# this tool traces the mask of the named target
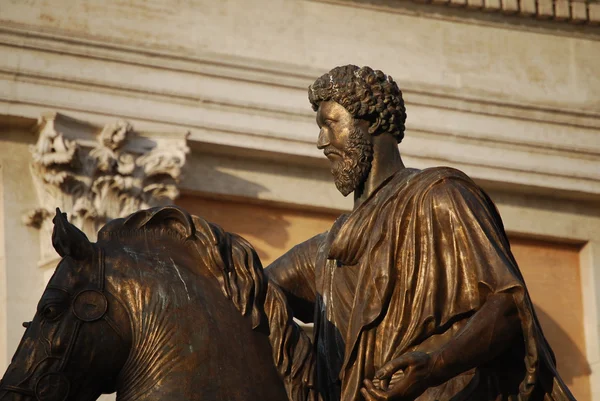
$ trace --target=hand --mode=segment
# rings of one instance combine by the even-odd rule
[[[432,386],[432,372],[435,360],[431,355],[423,352],[409,352],[387,363],[375,373],[375,378],[380,380],[380,388],[376,388],[370,379],[363,380],[364,387],[360,391],[366,401],[411,401],[418,397],[428,388]],[[392,388],[388,388],[389,382],[393,375],[400,370],[404,372],[404,376],[393,384]]]

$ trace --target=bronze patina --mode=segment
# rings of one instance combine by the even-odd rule
[[[267,275],[285,291],[295,315],[306,322],[315,322],[316,386],[321,398],[328,401],[381,400],[574,400],[556,371],[554,355],[541,330],[523,279],[513,255],[498,212],[489,197],[465,173],[446,167],[417,170],[404,167],[398,147],[403,138],[406,115],[402,93],[392,78],[380,71],[350,65],[335,68],[315,81],[308,93],[320,129],[317,145],[330,161],[335,184],[344,196],[354,192],[354,207],[351,213],[340,216],[331,229],[295,247],[267,268]]]
[[[125,219],[114,220],[100,230],[97,243],[92,243],[58,211],[54,220],[53,245],[62,258],[40,301],[33,321],[24,324],[27,329],[7,371],[0,382],[0,400],[12,401],[36,399],[40,401],[95,400],[100,394],[116,392],[118,401],[139,400],[262,400],[281,401],[286,399],[303,401],[316,396],[310,391],[313,362],[313,354],[309,339],[293,322],[281,291],[267,282],[255,251],[245,240],[176,207],[161,207],[135,213]]]
[[[265,276],[255,250],[242,238],[174,206],[148,209],[103,226],[93,244],[57,210],[52,243],[62,258],[45,290],[33,320],[24,324],[27,330],[0,384],[0,400],[85,401],[116,390],[119,401],[202,400],[380,401],[385,400],[453,401],[574,400],[558,374],[554,356],[541,330],[524,281],[510,248],[501,218],[489,197],[465,173],[446,167],[418,170],[405,167],[397,145],[403,140],[406,115],[402,93],[392,78],[379,71],[350,65],[333,69],[309,86],[309,95],[320,129],[317,145],[330,161],[335,184],[343,195],[355,194],[353,211],[338,218],[331,229],[295,247],[267,268]],[[314,324],[314,345],[292,320],[292,315]]]

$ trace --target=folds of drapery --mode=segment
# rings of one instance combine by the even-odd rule
[[[318,342],[328,338],[318,334],[325,327],[335,327],[343,339],[343,363],[318,359],[322,369],[339,366],[339,383],[315,383],[323,399],[351,401],[362,399],[359,392],[364,378],[371,378],[376,370],[387,362],[407,352],[418,350],[428,352],[448,341],[484,303],[490,294],[504,292],[512,295],[518,310],[522,328],[521,339],[500,357],[483,366],[464,373],[435,388],[427,390],[418,400],[574,400],[556,371],[554,357],[543,335],[521,274],[511,252],[501,219],[493,203],[483,191],[461,172],[450,168],[434,168],[421,171],[406,169],[399,172],[381,186],[361,205],[350,214],[341,216],[329,232],[315,237],[294,248],[271,265],[267,273],[288,296],[303,302],[303,312],[324,298],[337,300],[333,303],[323,302],[315,313],[315,331]],[[332,305],[349,305],[349,307],[328,310]],[[319,348],[326,349],[332,344],[321,344]]]
[[[512,254],[499,214],[488,196],[463,173],[449,168],[435,168],[416,172],[405,172],[395,177],[358,208],[338,227],[331,231],[329,257],[347,265],[358,265],[359,276],[357,280],[349,322],[344,337],[346,341],[345,358],[341,373],[342,400],[360,399],[358,394],[363,379],[387,362],[409,351],[421,350],[426,352],[446,341],[481,307],[490,294],[504,292],[512,294],[519,312],[525,346],[521,354],[494,366],[493,360],[487,372],[482,369],[449,381],[440,389],[432,389],[421,396],[418,400],[449,399],[460,392],[468,399],[483,387],[491,399],[573,399],[556,372],[553,354],[544,337],[536,317],[522,276]],[[496,380],[496,384],[472,385],[473,381],[486,374],[482,381]],[[504,368],[512,380],[502,377]],[[521,377],[514,379],[514,372],[521,372]]]
[[[274,365],[284,385],[289,401],[316,401],[320,398],[314,387],[314,353],[311,341],[305,332],[294,322],[292,312],[282,291],[264,276],[261,264],[255,251],[247,241],[234,234],[220,232],[219,235],[223,259],[228,261],[227,266],[219,276],[224,294],[229,296],[243,315],[251,314],[254,329],[259,329],[264,322],[268,329]]]

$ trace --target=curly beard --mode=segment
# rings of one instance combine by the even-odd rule
[[[333,164],[331,171],[333,175],[335,184],[338,190],[345,196],[356,190],[359,186],[364,184],[369,174],[373,157],[373,146],[368,140],[363,132],[358,127],[353,127],[350,132],[347,145],[341,160]]]

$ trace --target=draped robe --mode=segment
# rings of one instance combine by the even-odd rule
[[[364,378],[373,379],[374,373],[387,362],[409,351],[430,352],[444,345],[486,301],[489,294],[510,293],[517,307],[522,328],[521,334],[508,349],[484,364],[461,374],[441,385],[428,390],[416,400],[524,400],[565,400],[574,399],[556,372],[554,356],[542,333],[522,276],[511,252],[501,219],[493,203],[483,191],[462,172],[449,168],[433,168],[424,170],[403,169],[388,179],[349,215],[342,215],[328,232],[319,235],[295,247],[267,268],[267,275],[284,290],[297,317],[315,323],[316,384],[323,400],[361,400],[360,389]],[[392,379],[391,385],[402,376],[398,372]]]

